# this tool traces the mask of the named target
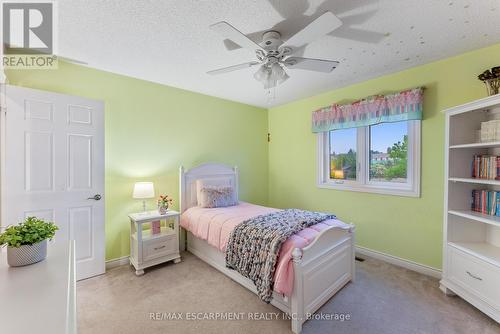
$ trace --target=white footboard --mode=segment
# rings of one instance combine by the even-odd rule
[[[332,227],[321,232],[313,243],[302,249],[297,248],[293,250],[294,272],[295,273],[293,295],[291,299],[292,332],[296,333],[300,333],[303,324],[311,314],[315,312],[349,281],[354,280],[355,273],[354,258],[354,226],[346,230],[336,227]]]

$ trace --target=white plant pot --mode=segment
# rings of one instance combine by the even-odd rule
[[[23,245],[17,248],[8,246],[7,251],[7,261],[10,267],[15,267],[24,266],[36,263],[41,261],[45,259],[47,254],[47,239],[32,245]]]

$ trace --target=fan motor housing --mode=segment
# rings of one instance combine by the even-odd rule
[[[262,38],[263,40],[261,44],[262,47],[267,50],[277,50],[278,48],[283,42],[281,39],[281,35],[279,32],[275,31],[268,31],[264,33]]]

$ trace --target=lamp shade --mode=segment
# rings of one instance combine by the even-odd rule
[[[133,194],[133,198],[136,199],[144,199],[153,198],[155,197],[154,186],[153,182],[136,182],[134,186]]]

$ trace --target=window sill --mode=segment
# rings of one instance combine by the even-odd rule
[[[333,181],[328,181],[324,182],[321,182],[316,185],[320,188],[347,191],[361,192],[378,194],[398,196],[411,197],[420,197],[420,190],[418,189],[407,188],[397,187],[389,188],[391,187],[379,187],[372,185],[363,185],[348,183],[337,183]]]

